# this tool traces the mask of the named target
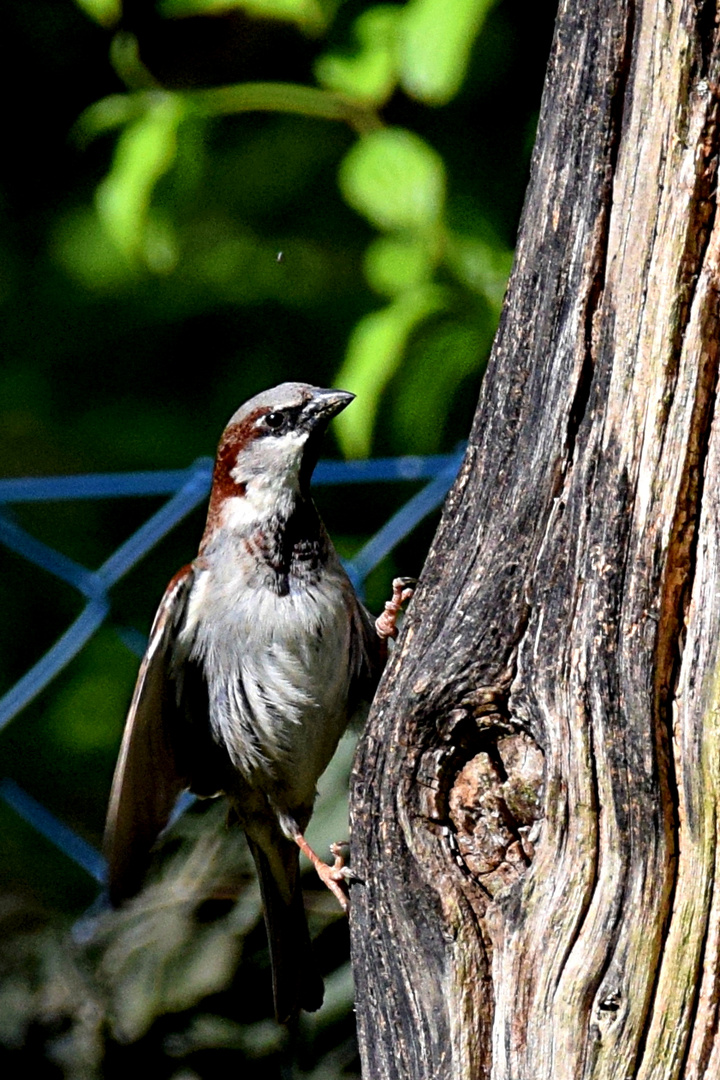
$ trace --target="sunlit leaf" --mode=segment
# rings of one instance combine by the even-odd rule
[[[215,14],[237,8],[241,8],[258,17],[275,18],[295,22],[309,30],[320,31],[326,26],[328,20],[327,5],[317,0],[161,0],[159,7],[161,14],[166,17],[183,17],[192,15]]]
[[[404,12],[400,31],[399,54],[401,81],[403,88],[414,97],[431,104],[444,104],[451,100],[460,88],[465,75],[473,44],[488,11],[496,0],[411,0]]]
[[[365,135],[347,154],[340,168],[340,185],[347,202],[382,230],[408,230],[427,229],[437,225],[442,217],[445,192],[445,172],[442,158],[419,136],[402,128],[388,128]]]
[[[147,230],[148,212],[153,190],[158,181],[171,167],[175,159],[178,127],[183,115],[183,108],[179,98],[169,94],[157,94],[146,114],[129,125],[120,136],[110,172],[97,188],[96,206],[107,231],[119,249],[129,258],[141,258],[152,266],[158,263],[157,252],[170,243],[167,232],[158,226],[149,236]],[[163,269],[167,252],[163,251],[158,269]],[[164,233],[162,239],[158,241],[158,232]]]
[[[446,290],[434,285],[428,285],[404,293],[386,308],[366,316],[355,326],[344,362],[335,379],[336,384],[358,395],[363,407],[341,413],[335,423],[335,430],[343,452],[349,457],[365,457],[370,453],[373,431],[382,393],[400,364],[409,336],[421,322],[444,307],[448,298]]]
[[[83,112],[74,126],[73,131],[82,142],[124,125],[144,115],[146,108],[145,94],[114,94],[103,98],[91,105]]]
[[[101,25],[110,27],[115,25],[119,21],[121,14],[121,0],[74,0],[77,4],[88,16]]]
[[[319,82],[328,88],[357,99],[380,105],[389,98],[397,83],[397,32],[403,9],[397,5],[388,4],[367,9],[353,24],[353,33],[358,43],[358,49],[351,55],[332,53],[320,57],[315,66],[315,72]]]
[[[431,278],[436,262],[433,247],[422,235],[380,236],[370,244],[365,253],[365,271],[367,279],[372,288],[381,293],[392,296],[426,282]]]

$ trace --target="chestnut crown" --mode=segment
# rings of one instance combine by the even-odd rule
[[[287,382],[260,393],[242,405],[231,418],[226,429],[227,434],[236,428],[236,436],[243,435],[247,442],[266,436],[280,437],[292,433],[298,436],[323,433],[331,419],[341,411],[354,399],[354,395],[346,391],[320,388],[297,382]]]

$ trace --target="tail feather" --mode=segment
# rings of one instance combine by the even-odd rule
[[[261,848],[248,837],[248,843],[259,874],[272,971],[275,1012],[279,1022],[287,1022],[301,1008],[307,1011],[316,1011],[323,1004],[324,986],[313,955],[299,877],[299,858],[297,848],[289,842],[284,864],[287,868],[286,880],[280,885],[272,871],[269,860]]]

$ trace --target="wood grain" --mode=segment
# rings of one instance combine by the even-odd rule
[[[720,780],[720,454],[716,404],[719,330],[720,240],[716,219],[720,63],[715,3],[560,3],[514,270],[467,452],[356,758],[352,795],[352,863],[362,883],[352,888],[351,930],[364,1078],[492,1078],[496,1080],[670,1080],[720,1076],[720,973],[718,799]]]

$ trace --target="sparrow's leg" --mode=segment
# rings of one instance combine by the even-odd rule
[[[403,577],[394,579],[392,599],[385,603],[385,610],[376,620],[375,625],[378,636],[384,641],[390,638],[396,638],[398,631],[396,621],[404,603],[413,597],[415,579]]]
[[[331,849],[335,857],[335,863],[332,867],[325,863],[311,848],[300,831],[294,834],[293,839],[300,849],[312,863],[320,878],[338,900],[344,912],[348,912],[349,900],[346,890],[346,875],[344,871],[344,858],[334,850],[335,844]]]

